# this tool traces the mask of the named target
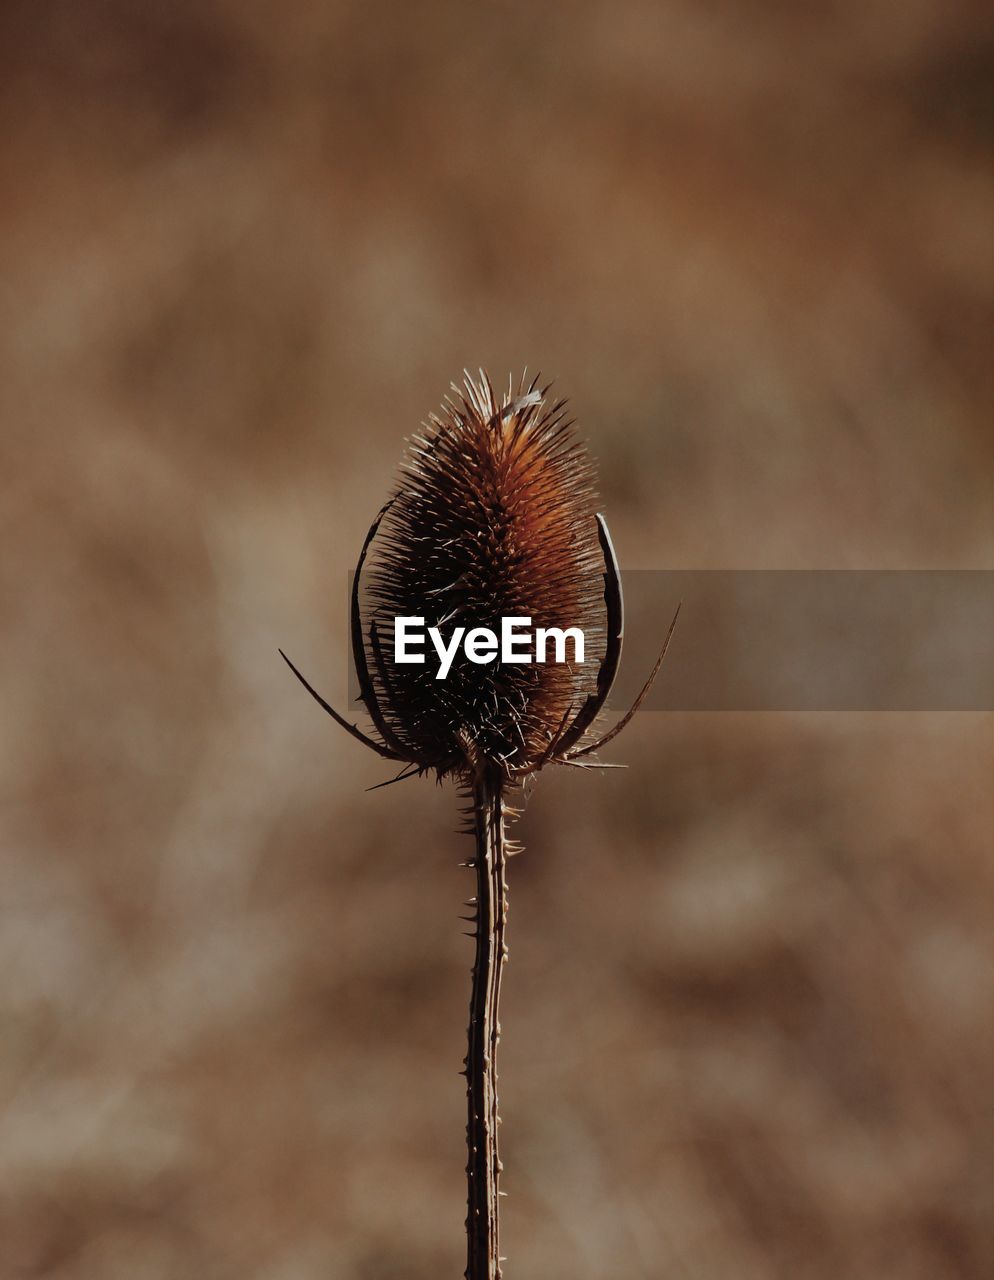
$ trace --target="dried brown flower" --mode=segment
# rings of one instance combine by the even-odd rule
[[[351,616],[353,656],[362,700],[376,729],[374,738],[349,723],[318,694],[284,654],[296,677],[339,724],[380,755],[406,765],[394,781],[428,771],[457,777],[469,793],[469,828],[475,842],[476,896],[469,900],[476,948],[465,1073],[467,1080],[468,1197],[467,1280],[500,1280],[498,1233],[499,1178],[497,1081],[498,1009],[507,913],[507,790],[548,764],[609,767],[586,759],[618,734],[638,708],[659,670],[676,618],[648,681],[628,714],[598,741],[586,740],[614,682],[622,649],[623,613],[620,577],[606,524],[595,511],[594,468],[559,400],[547,403],[548,387],[511,383],[500,401],[482,370],[478,381],[469,377],[411,443],[398,487],[367,533],[353,580]],[[533,627],[579,628],[601,654],[596,677],[565,663],[474,663],[462,656],[441,681],[428,666],[394,661],[395,618],[420,617],[443,633],[457,627],[499,629],[501,618],[529,617]],[[361,590],[362,571],[371,546],[374,552],[365,599]]]
[[[370,739],[331,708],[283,655],[305,687],[340,724],[381,755],[410,764],[413,771],[473,778],[484,772],[512,781],[551,763],[573,764],[597,750],[624,727],[648,691],[666,648],[629,714],[600,742],[583,742],[611,690],[620,658],[623,628],[620,578],[606,523],[595,511],[594,467],[560,399],[547,405],[548,386],[512,384],[499,402],[489,377],[482,370],[478,382],[470,378],[412,440],[395,494],[377,516],[363,546],[353,583],[352,642],[361,696],[379,737]],[[436,680],[430,667],[393,662],[393,620],[399,616],[425,617],[427,626],[498,629],[501,617],[528,616],[535,627],[578,627],[604,651],[596,680],[569,663],[477,664],[459,658],[445,680]],[[360,586],[366,555],[378,539],[364,607]]]
[[[445,773],[471,773],[482,766],[519,774],[537,766],[568,711],[583,701],[584,669],[567,663],[475,664],[461,653],[444,680],[436,679],[431,666],[393,663],[393,618],[417,615],[446,634],[458,625],[499,630],[502,617],[531,617],[533,627],[580,627],[592,651],[603,628],[602,567],[595,520],[594,471],[585,449],[575,437],[562,400],[548,404],[535,383],[499,398],[484,374],[478,384],[468,379],[463,397],[447,405],[410,444],[399,485],[382,521],[368,596],[373,609],[365,632],[372,637],[372,682],[392,738],[410,758]]]

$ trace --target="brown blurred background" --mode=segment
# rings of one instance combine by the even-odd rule
[[[279,643],[339,702],[346,683],[343,592],[363,534],[391,482],[403,441],[465,365],[554,373],[601,462],[603,497],[624,565],[643,568],[994,567],[992,384],[994,44],[986,5],[958,0],[840,0],[836,3],[365,4],[307,0],[4,0],[0,13],[2,856],[0,863],[0,1277],[82,1280],[442,1280],[463,1270],[463,1043],[471,947],[456,916],[470,887],[452,793],[420,781],[367,795],[386,770],[319,714],[277,659]],[[527,852],[512,865],[512,941],[502,1044],[507,1275],[518,1280],[979,1280],[992,1274],[992,724],[990,715],[649,714],[615,744],[627,773],[542,776],[520,828]]]

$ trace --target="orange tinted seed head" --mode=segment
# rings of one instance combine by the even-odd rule
[[[470,774],[485,768],[507,773],[527,771],[541,760],[566,718],[585,700],[603,643],[603,566],[595,516],[595,476],[592,461],[575,435],[563,401],[548,402],[536,381],[498,397],[486,373],[476,380],[467,377],[464,387],[411,441],[398,484],[375,541],[365,586],[362,630],[371,681],[387,727],[411,759],[444,773]],[[439,679],[430,643],[424,665],[394,662],[394,619],[400,616],[425,618],[424,627],[437,627],[448,644],[455,627],[485,627],[500,635],[502,617],[531,617],[531,629],[579,627],[585,635],[585,664],[561,663],[472,663],[460,647],[445,679]]]

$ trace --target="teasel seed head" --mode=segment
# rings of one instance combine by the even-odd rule
[[[351,614],[353,655],[361,698],[377,732],[372,738],[333,709],[280,650],[299,681],[338,723],[379,755],[411,766],[394,780],[430,771],[469,782],[486,777],[514,783],[550,763],[589,767],[615,767],[586,759],[621,732],[641,705],[661,665],[677,620],[675,615],[654,668],[630,711],[598,741],[586,741],[617,676],[623,633],[621,578],[605,521],[596,511],[595,469],[561,399],[549,399],[549,387],[522,380],[499,397],[483,369],[476,380],[469,375],[411,440],[395,491],[368,531],[354,576]],[[455,627],[485,628],[499,635],[503,618],[531,618],[531,630],[580,628],[584,635],[584,662],[474,663],[459,649],[444,680],[431,663],[399,665],[394,658],[395,625],[398,617],[419,617],[449,640]]]
[[[522,382],[499,397],[483,371],[477,381],[467,376],[463,389],[411,439],[397,486],[373,546],[363,629],[375,695],[391,732],[411,759],[424,762],[441,773],[472,773],[482,768],[517,773],[537,766],[568,713],[583,702],[595,653],[603,648],[604,619],[602,561],[597,535],[594,467],[567,414],[564,400],[548,400],[548,388]],[[422,617],[448,640],[455,627],[485,627],[500,635],[502,617],[531,617],[531,629],[579,627],[585,634],[585,663],[473,663],[460,648],[445,679],[437,679],[434,665],[394,663],[394,618]]]

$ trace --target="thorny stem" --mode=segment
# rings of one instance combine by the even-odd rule
[[[476,903],[476,941],[466,1062],[468,1113],[467,1135],[468,1153],[467,1173],[468,1181],[467,1252],[466,1280],[501,1280],[498,1226],[500,1162],[498,1152],[498,1109],[496,1055],[500,1036],[498,1012],[501,972],[506,955],[505,932],[507,912],[505,808],[501,779],[484,776],[474,784],[472,804],[477,888]]]

